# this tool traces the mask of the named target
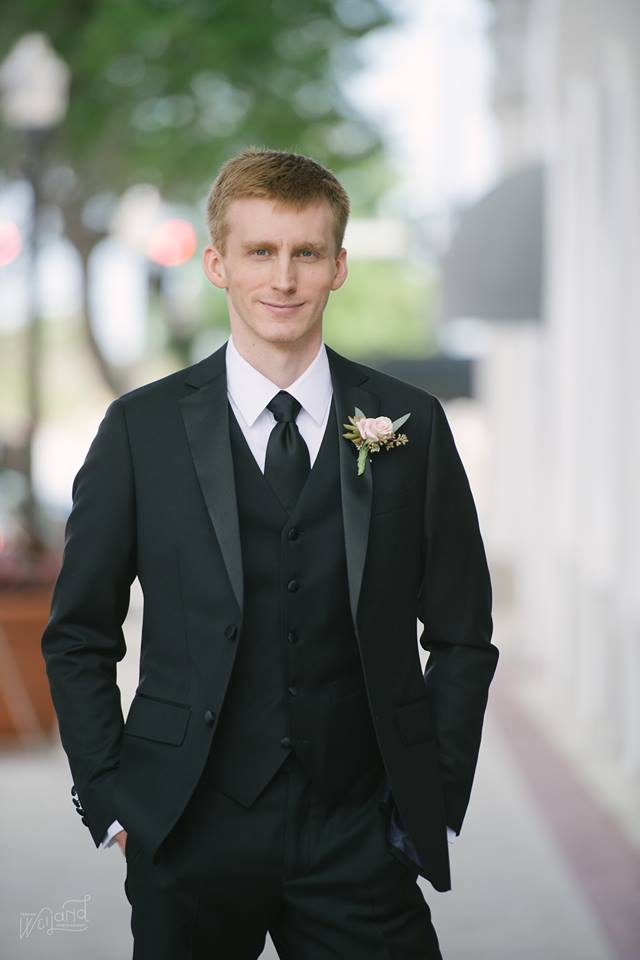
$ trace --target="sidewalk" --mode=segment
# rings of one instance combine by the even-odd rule
[[[613,917],[610,902],[594,896],[593,883],[585,882],[575,858],[575,830],[591,829],[594,820],[580,816],[581,809],[593,810],[590,797],[577,795],[581,782],[575,779],[567,804],[574,829],[570,844],[558,840],[572,831],[552,816],[539,788],[546,772],[554,778],[553,789],[565,787],[555,765],[544,762],[545,740],[522,719],[519,728],[509,686],[513,677],[505,656],[492,687],[472,797],[461,835],[451,847],[452,891],[438,894],[426,881],[421,881],[446,960],[629,960],[640,954],[637,921],[629,913],[629,904],[637,903],[638,856],[623,846],[615,868],[628,874],[615,877],[619,915]],[[0,755],[0,790],[3,812],[0,846],[0,956],[5,960],[123,960],[131,958],[130,909],[123,890],[125,863],[119,849],[97,850],[74,810],[69,791],[71,780],[66,757],[60,747],[28,754]],[[137,682],[137,649],[133,638],[139,635],[139,603],[134,596],[126,627],[130,651],[119,673],[125,713]],[[85,930],[47,930],[47,908],[61,912],[65,901],[87,898]],[[582,837],[582,849],[591,851],[589,861],[602,868],[611,852],[611,835],[599,830]],[[39,914],[44,926],[20,938],[20,913]],[[268,939],[262,960],[275,960],[276,954]]]

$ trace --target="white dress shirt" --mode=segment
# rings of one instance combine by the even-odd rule
[[[267,445],[270,433],[277,421],[267,405],[282,388],[277,385],[251,365],[238,351],[230,334],[225,353],[227,385],[227,394],[234,414],[260,470],[264,473]],[[327,424],[332,396],[332,383],[328,357],[323,341],[310,365],[285,389],[301,403],[301,409],[295,421],[309,450],[311,467],[317,456]],[[124,827],[116,820],[110,825],[99,847],[104,848],[112,845],[116,833]],[[448,839],[452,843],[457,834],[447,826]]]
[[[281,389],[244,359],[238,351],[231,335],[226,347],[227,390],[232,409],[261,471],[264,472],[267,445],[270,433],[277,422],[273,413],[265,407]],[[285,389],[302,405],[296,422],[309,450],[311,467],[318,454],[327,423],[332,395],[332,383],[326,347],[322,342],[319,349],[309,365],[297,379]]]

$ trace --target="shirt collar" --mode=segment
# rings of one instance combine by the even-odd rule
[[[256,369],[240,354],[230,333],[225,354],[228,392],[249,426],[253,424],[272,398],[282,389]],[[292,384],[286,388],[288,393],[295,397],[317,424],[321,426],[332,392],[332,386],[330,370],[325,344],[322,342],[315,357],[310,364]]]

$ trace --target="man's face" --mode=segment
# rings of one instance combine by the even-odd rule
[[[206,275],[213,284],[226,290],[232,333],[240,326],[247,334],[269,343],[293,343],[321,328],[323,311],[331,291],[340,287],[347,277],[346,250],[336,251],[333,210],[324,199],[300,210],[288,207],[275,207],[273,200],[262,198],[242,198],[231,203],[227,212],[228,228],[224,255],[211,245],[205,249],[203,261]]]

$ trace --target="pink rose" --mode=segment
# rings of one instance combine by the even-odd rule
[[[385,416],[374,418],[363,418],[357,421],[358,429],[362,438],[367,440],[378,441],[393,433],[393,424],[390,418]]]

